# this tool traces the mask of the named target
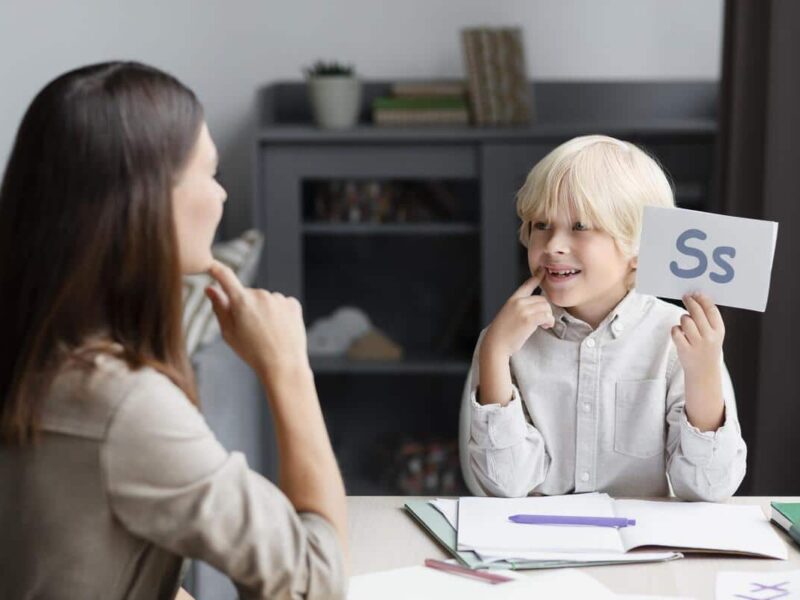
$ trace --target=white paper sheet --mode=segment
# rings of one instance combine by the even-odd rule
[[[517,581],[494,585],[422,566],[406,568],[352,577],[350,581],[348,600],[438,600],[453,598],[460,600],[528,600],[532,598],[590,598],[598,600],[611,600],[617,597],[592,577],[579,571],[568,569],[532,575],[524,575],[508,571],[493,570],[492,573],[500,573],[514,577]]]
[[[640,249],[635,287],[638,292],[668,298],[681,298],[685,293],[704,292],[717,304],[762,311],[766,309],[778,226],[776,222],[741,218],[684,209],[647,206],[644,210]]]
[[[800,571],[769,572],[721,572],[717,573],[716,590],[716,600],[741,600],[745,599],[760,600],[769,600],[781,598],[788,600],[800,598]]]
[[[636,547],[656,545],[675,548],[702,549],[717,551],[741,552],[786,560],[788,555],[786,545],[777,534],[759,506],[696,502],[684,502],[628,500],[614,500],[614,506],[618,516],[637,519],[637,526],[619,529],[620,535],[626,551]]]
[[[454,529],[458,529],[458,499],[442,499],[438,498],[428,502],[440,512]]]
[[[623,554],[625,550],[617,530],[613,528],[600,527],[536,525],[516,524],[507,519],[512,514],[543,514],[611,517],[615,516],[612,499],[606,493],[562,496],[513,498],[483,498],[465,497],[459,499],[457,541],[459,550],[477,550],[486,555],[493,555],[504,552],[595,552]]]
[[[679,596],[681,597],[673,596],[650,595],[630,594],[620,594],[615,597],[619,600],[696,600],[691,597]]]

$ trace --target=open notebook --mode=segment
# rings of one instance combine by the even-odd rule
[[[686,552],[712,552],[741,554],[782,559],[787,559],[787,548],[770,524],[760,507],[699,502],[615,500],[605,494],[585,494],[555,497],[493,498],[464,497],[456,501],[435,501],[438,509],[451,512],[457,501],[457,550],[474,552],[484,560],[488,557],[535,560],[565,555],[622,555],[631,550],[645,548],[677,549]],[[603,527],[535,525],[516,524],[508,520],[509,515],[527,513],[587,516],[624,517],[636,520],[636,525],[619,529]]]
[[[488,556],[483,557],[472,551],[457,551],[456,546],[456,521],[458,500],[427,501],[423,500],[410,500],[404,504],[407,513],[419,523],[440,545],[462,564],[471,568],[513,569],[520,570],[563,568],[581,566],[597,566],[638,562],[651,562],[677,559],[684,555],[676,552],[642,552],[623,554],[600,553],[591,555],[575,554],[566,554],[556,555],[552,553],[543,558],[520,559]],[[440,509],[447,511],[447,517]]]

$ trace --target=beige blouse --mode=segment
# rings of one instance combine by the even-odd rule
[[[90,372],[66,370],[59,374],[43,404],[43,434],[38,446],[21,448],[0,445],[0,598],[29,599],[136,599],[173,598],[179,586],[184,557],[203,560],[230,576],[243,598],[343,598],[346,585],[339,544],[332,525],[318,514],[296,512],[277,486],[249,469],[244,456],[221,447],[201,415],[181,391],[164,376],[149,368],[132,371],[119,359],[101,355]]]

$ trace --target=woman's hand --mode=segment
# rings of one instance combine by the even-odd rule
[[[721,355],[725,331],[722,317],[716,306],[709,297],[702,294],[684,296],[683,300],[689,314],[681,316],[680,325],[673,326],[671,333],[685,376],[686,403],[685,408],[687,417],[690,423],[702,431],[714,431],[724,423],[724,400],[722,394],[722,384]]]
[[[307,369],[308,365],[306,334],[300,303],[294,298],[263,290],[244,287],[230,268],[215,260],[208,272],[218,283],[220,287],[210,286],[205,291],[211,301],[225,341],[258,373],[267,376],[277,370]]]

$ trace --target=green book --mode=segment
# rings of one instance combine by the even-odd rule
[[[772,511],[771,520],[787,531],[796,544],[800,545],[800,503],[771,502]]]
[[[373,110],[386,109],[421,110],[450,109],[466,109],[467,105],[466,100],[462,97],[381,97],[373,100],[372,106]]]

